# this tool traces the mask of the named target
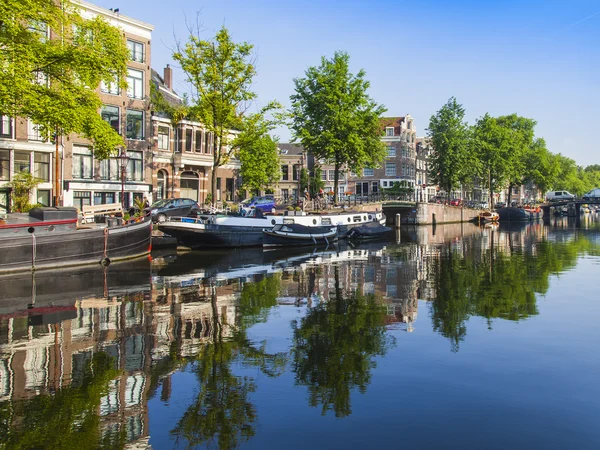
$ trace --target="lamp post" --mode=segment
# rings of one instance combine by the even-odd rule
[[[130,158],[127,156],[125,148],[122,148],[119,156],[121,172],[121,197],[122,209],[124,210],[126,206],[125,203],[125,199],[124,195],[125,189],[125,183],[127,163]]]

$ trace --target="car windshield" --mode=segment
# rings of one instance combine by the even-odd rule
[[[157,208],[162,207],[168,204],[170,200],[168,199],[161,199],[163,200],[159,200],[151,205],[151,208]]]

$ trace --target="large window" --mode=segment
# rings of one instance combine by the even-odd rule
[[[193,137],[193,130],[191,129],[186,129],[185,134],[186,143],[185,144],[185,148],[186,152],[190,152],[192,151]]]
[[[115,203],[115,193],[113,192],[95,192],[94,195],[94,205],[111,204]]]
[[[158,126],[158,149],[163,150],[168,150],[169,148],[170,135],[170,131],[169,127],[165,126]]]
[[[396,148],[392,146],[388,146],[387,148],[386,146],[387,152],[387,157],[396,157]]]
[[[81,146],[73,146],[73,156],[72,160],[73,164],[72,171],[72,175],[74,179],[91,179],[93,174],[92,166],[92,152],[89,147]]]
[[[396,164],[394,163],[386,163],[385,166],[385,175],[388,176],[396,176]]]
[[[168,175],[164,170],[160,170],[157,174],[157,199],[162,199],[167,197],[167,193]]]
[[[202,153],[202,142],[203,144],[202,135],[202,131],[200,130],[196,130],[195,135],[195,151],[198,153]]]
[[[106,93],[114,95],[119,95],[120,93],[120,89],[118,84],[118,80],[115,81],[107,83],[105,81],[101,81],[101,83],[100,88],[103,93]]]
[[[132,98],[141,99],[144,97],[144,91],[143,86],[144,82],[143,75],[144,75],[142,71],[132,69],[128,69],[127,82],[128,85],[127,92],[128,97]]]
[[[283,165],[281,166],[282,178],[280,178],[284,181],[288,181],[289,179],[289,166],[287,165]]]
[[[143,181],[143,152],[127,152],[127,156],[129,157],[127,171],[127,180],[138,181]]]
[[[86,205],[91,205],[91,192],[87,191],[74,191],[74,195],[73,206],[77,208],[81,211],[83,206]]]
[[[292,177],[293,181],[298,181],[299,177],[299,174],[301,169],[300,165],[293,165],[292,172]]]
[[[12,121],[11,117],[3,115],[1,116],[0,117],[0,136],[3,137],[7,138],[11,138],[13,137],[12,128]]]
[[[126,121],[127,125],[126,136],[129,139],[142,140],[144,137],[144,126],[143,128],[144,113],[143,111],[133,110],[128,109],[126,113]]]
[[[8,180],[10,175],[10,150],[4,150],[0,149],[0,180]]]
[[[130,54],[130,60],[137,62],[144,62],[144,44],[134,41],[127,39],[127,46],[129,50]]]
[[[34,152],[34,176],[39,179],[45,182],[51,181],[49,176],[50,170],[50,156],[48,153]]]
[[[30,120],[28,120],[28,140],[35,141],[45,141],[44,137],[41,132],[40,130],[40,126],[36,124]]]
[[[103,120],[110,124],[113,129],[118,133],[121,134],[120,127],[120,111],[119,107],[115,106],[104,105],[101,110],[101,116]]]
[[[207,154],[211,154],[212,152],[212,147],[211,149],[212,142],[211,138],[212,136],[210,132],[205,131],[204,133],[205,143],[204,147],[206,155]]]
[[[50,206],[50,191],[48,190],[37,190],[37,203],[42,205],[45,206]]]
[[[372,168],[364,168],[363,171],[363,176],[366,177],[374,176],[374,169]]]
[[[30,172],[30,152],[16,151],[14,153],[14,167],[15,173],[26,172]]]
[[[328,170],[329,175],[328,176],[329,180],[332,181],[334,180],[335,176],[335,170]]]
[[[105,159],[100,162],[100,178],[103,180],[120,180],[120,172],[119,168],[120,166],[120,162],[118,158],[111,158],[109,159]]]

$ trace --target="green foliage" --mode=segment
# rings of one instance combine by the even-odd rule
[[[0,26],[0,59],[4,65],[0,75],[0,111],[12,116],[27,117],[40,126],[41,132],[47,137],[72,133],[79,134],[93,141],[95,157],[102,159],[116,153],[118,147],[124,145],[123,138],[97,113],[102,104],[96,91],[102,80],[108,83],[118,82],[122,88],[126,88],[127,61],[130,57],[121,32],[99,17],[89,20],[83,20],[71,2],[64,1],[58,2],[43,0],[5,0],[0,3],[0,20],[7,18]],[[52,29],[52,39],[45,38],[46,25]]]
[[[313,171],[313,175],[310,179],[310,192],[311,198],[315,198],[319,193],[321,189],[324,189],[326,183],[322,179],[322,171],[321,167],[317,165]]]
[[[204,204],[209,205],[212,203],[212,193],[208,193],[206,196]]]
[[[255,65],[250,61],[252,46],[246,42],[238,44],[233,42],[227,29],[223,26],[212,41],[200,39],[199,33],[190,32],[187,43],[179,46],[173,57],[181,66],[193,88],[190,110],[190,114],[202,123],[213,136],[213,166],[211,184],[211,198],[215,198],[217,168],[228,163],[236,151],[233,141],[235,138],[233,130],[239,130],[243,133],[247,128],[243,114],[248,102],[252,101],[257,95],[250,90],[252,80],[256,73]],[[276,106],[271,104],[265,109],[272,109]]]
[[[309,188],[310,182],[310,178],[309,173],[307,169],[303,167],[300,172],[300,187],[299,192],[305,192],[305,190]],[[312,185],[310,191],[311,198],[314,198],[314,195]]]
[[[391,195],[401,195],[405,196],[413,194],[414,188],[404,180],[397,182],[399,181],[394,182],[392,186],[387,188],[384,188],[384,192]]]
[[[365,393],[371,378],[371,371],[375,366],[374,357],[384,355],[392,342],[386,334],[385,326],[386,308],[372,295],[365,295],[355,292],[344,295],[340,286],[339,267],[335,266],[335,292],[331,293],[329,302],[319,303],[316,307],[309,309],[306,316],[298,323],[294,323],[293,365],[297,383],[308,387],[309,403],[312,407],[321,406],[322,414],[326,414],[328,410],[333,410],[336,417],[345,417],[351,414],[351,390],[358,389],[360,393]]]
[[[476,172],[477,165],[472,153],[470,129],[464,120],[465,110],[452,96],[445,105],[434,115],[430,119],[427,136],[431,143],[433,150],[429,160],[431,181],[437,184],[448,193],[473,176]]]
[[[232,142],[232,146],[237,149],[237,155],[241,164],[240,174],[242,178],[244,189],[260,191],[276,184],[280,178],[280,161],[278,152],[277,143],[268,133],[281,122],[282,113],[280,104],[273,102],[260,112],[247,116],[243,122],[241,131]],[[267,118],[266,113],[272,114]]]
[[[31,190],[37,187],[42,181],[42,180],[35,177],[29,172],[18,172],[8,184],[8,185],[12,190],[12,200],[13,210],[16,212],[27,212],[36,205],[30,205],[30,196]]]
[[[347,53],[336,52],[330,61],[323,56],[320,67],[308,67],[304,78],[298,78],[294,80],[296,94],[291,96],[292,108],[292,129],[294,139],[299,140],[306,149],[317,159],[323,159],[335,165],[334,191],[338,192],[339,171],[346,166],[357,173],[367,166],[372,167],[384,160],[385,148],[380,139],[381,130],[378,118],[386,109],[372,100],[367,94],[370,83],[365,79],[365,73],[362,69],[355,76],[349,72],[349,57]]]
[[[114,370],[112,358],[104,353],[96,353],[83,370],[81,382],[61,389],[50,395],[39,395],[27,400],[13,400],[10,412],[8,402],[0,403],[0,447],[15,449],[49,448],[56,449],[70,449],[123,448],[122,436],[116,436],[117,441],[108,442],[102,437],[99,413],[101,397],[107,393],[109,381],[118,376],[118,371]]]

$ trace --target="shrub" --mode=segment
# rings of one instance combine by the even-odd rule
[[[295,206],[295,211],[301,211],[301,208],[297,206],[296,208]]]

